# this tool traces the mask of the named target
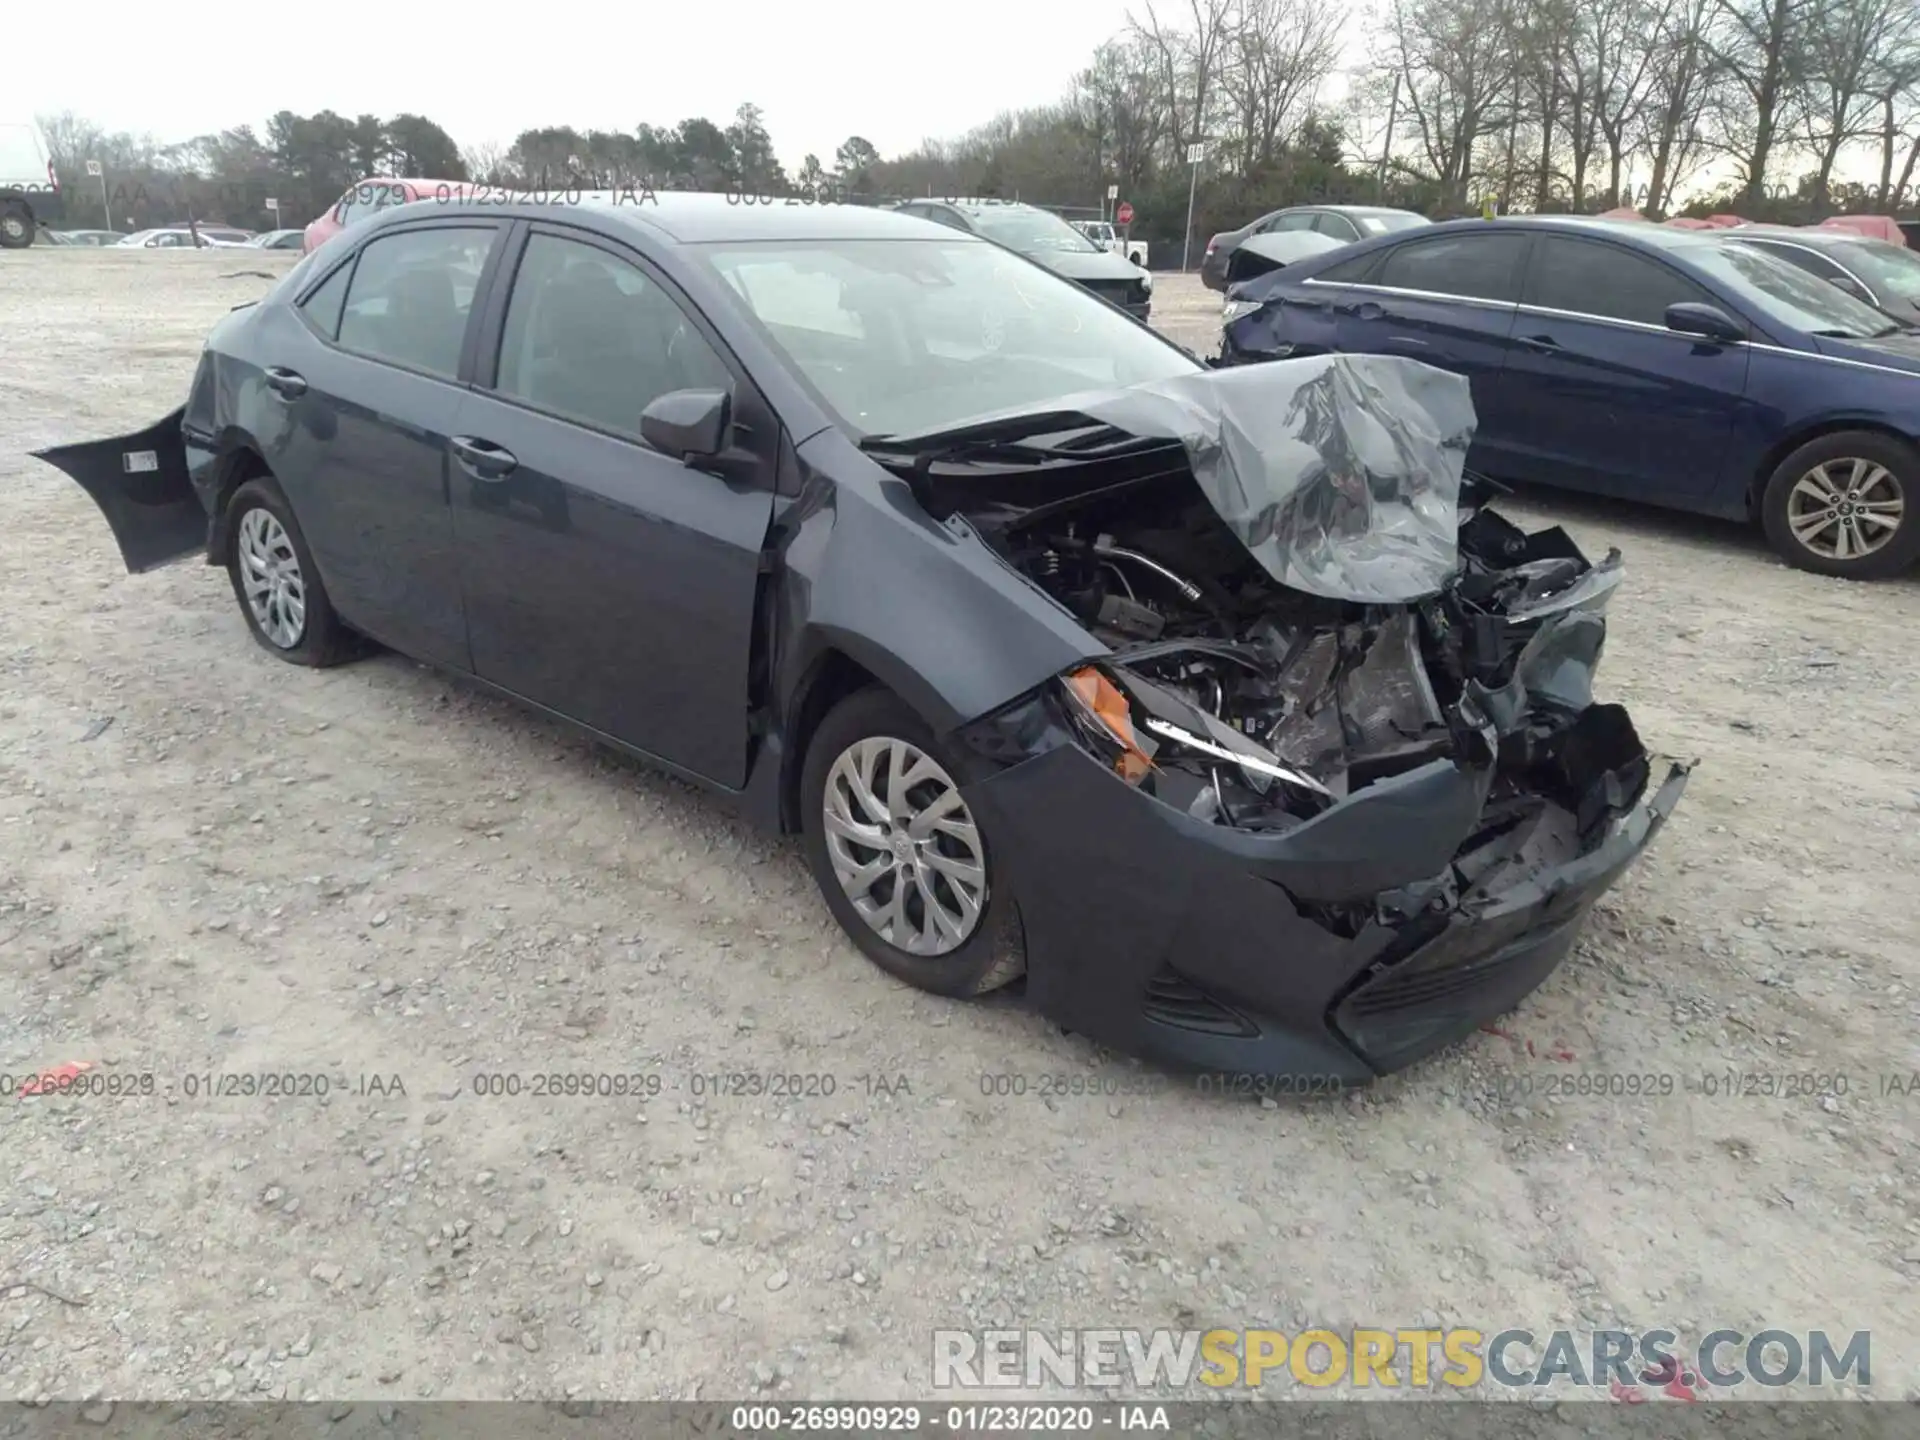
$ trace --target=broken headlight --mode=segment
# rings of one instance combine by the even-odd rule
[[[1130,784],[1139,784],[1153,769],[1152,740],[1143,743],[1132,722],[1131,706],[1125,694],[1101,671],[1089,665],[1059,677],[1068,712],[1077,721],[1084,735],[1123,780]]]

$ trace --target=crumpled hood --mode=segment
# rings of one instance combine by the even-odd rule
[[[1178,439],[1185,447],[1197,483],[1216,512],[1274,580],[1310,594],[1365,603],[1402,603],[1435,594],[1458,567],[1459,499],[1465,459],[1477,423],[1467,379],[1411,359],[1383,356],[1331,355],[1204,371],[1067,402],[1089,416],[1133,434]]]

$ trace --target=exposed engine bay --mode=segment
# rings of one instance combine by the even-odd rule
[[[963,519],[999,557],[1077,618],[1112,654],[1062,679],[1068,707],[1088,748],[1109,757],[1120,776],[1197,820],[1247,831],[1289,831],[1373,785],[1438,763],[1489,777],[1476,843],[1525,815],[1558,810],[1577,852],[1642,795],[1650,764],[1624,708],[1592,703],[1591,682],[1605,636],[1604,609],[1623,573],[1617,550],[1594,566],[1559,527],[1526,534],[1486,505],[1497,487],[1463,468],[1474,419],[1463,378],[1390,357],[1333,356],[1231,370],[1081,399],[1075,409],[985,422],[903,450],[896,467],[935,519]]]
[[[1372,605],[1305,594],[1274,582],[1198,493],[1177,449],[1170,447],[1144,475],[1027,509],[975,495],[962,505],[985,540],[1114,651],[1109,669],[1127,697],[1138,748],[1151,762],[1150,792],[1200,819],[1251,830],[1286,829],[1373,782],[1429,763],[1494,746],[1502,775],[1590,822],[1637,799],[1648,769],[1624,710],[1593,706],[1586,686],[1605,630],[1598,616],[1622,572],[1617,551],[1594,567],[1558,527],[1528,535],[1479,502],[1462,510],[1459,574],[1437,594],[1414,604]]]

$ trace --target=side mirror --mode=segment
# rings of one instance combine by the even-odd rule
[[[722,389],[683,389],[658,396],[644,408],[641,418],[642,439],[662,453],[687,461],[718,455],[725,449],[731,422],[731,395]]]
[[[1665,311],[1665,323],[1668,329],[1722,343],[1740,342],[1747,338],[1745,329],[1717,306],[1695,302],[1671,304]]]

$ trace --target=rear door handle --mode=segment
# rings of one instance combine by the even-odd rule
[[[1536,352],[1547,353],[1559,351],[1562,347],[1551,335],[1539,334],[1535,335],[1517,337],[1517,343],[1523,347]]]
[[[267,367],[264,373],[266,384],[276,392],[286,398],[298,398],[308,391],[308,382],[298,373],[283,367]]]
[[[489,441],[474,437],[456,436],[449,439],[449,445],[462,467],[477,479],[494,482],[504,479],[517,467],[517,459],[512,453]]]

